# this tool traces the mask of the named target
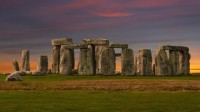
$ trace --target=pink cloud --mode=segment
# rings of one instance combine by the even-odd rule
[[[92,13],[91,11],[91,14],[104,17],[124,17],[134,15],[131,13],[124,12],[116,11],[109,11],[101,12],[97,12],[93,11]]]

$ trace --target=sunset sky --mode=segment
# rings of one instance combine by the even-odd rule
[[[52,50],[51,43],[51,39],[63,37],[71,37],[75,43],[79,43],[84,38],[107,38],[112,42],[116,42],[128,43],[130,48],[134,50],[136,56],[138,49],[147,48],[152,50],[153,56],[155,55],[155,50],[162,45],[169,45],[188,46],[190,49],[190,53],[192,57],[191,62],[191,72],[200,72],[200,0],[1,0],[0,3],[0,72],[12,72],[12,60],[17,59],[21,64],[21,50],[25,49],[29,49],[31,53],[31,69],[35,71],[37,63],[37,57],[40,55],[49,55],[49,61],[51,61],[51,54]],[[76,50],[76,58],[78,58],[78,50]]]

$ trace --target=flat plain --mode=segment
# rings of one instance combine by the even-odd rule
[[[168,112],[169,111],[173,112],[180,111],[186,112],[190,111],[192,112],[200,110],[200,75],[182,76],[97,76],[67,76],[55,74],[51,74],[43,76],[22,76],[23,81],[17,82],[5,82],[6,75],[0,75],[0,106],[2,112],[10,112],[14,111],[21,112],[56,112],[61,111],[65,112],[67,111],[96,112],[100,112],[105,111],[114,112],[118,111],[123,112],[137,111],[152,112],[158,111],[159,112],[164,111]]]

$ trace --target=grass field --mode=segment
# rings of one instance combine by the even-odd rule
[[[140,76],[69,76],[57,75],[35,76],[24,76],[22,77],[24,81],[18,82],[5,82],[5,75],[0,75],[0,112],[44,112],[78,112],[76,111],[85,112],[164,112],[178,112],[176,111],[185,112],[198,112],[200,109],[200,75],[186,76],[168,76],[162,77]]]

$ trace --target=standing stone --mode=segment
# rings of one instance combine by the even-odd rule
[[[103,49],[106,49],[108,47],[104,45],[97,45],[99,46],[95,46],[95,55],[96,69],[96,74],[101,74],[100,63],[101,65],[100,58],[101,54],[102,56]]]
[[[156,71],[156,75],[169,75],[173,72],[171,72],[171,68],[169,62],[166,51],[163,49],[159,49],[156,54],[155,60],[155,64],[156,68],[155,67]]]
[[[105,50],[104,48],[100,57],[100,64],[99,68],[100,70],[100,74],[105,75],[114,75],[115,73],[116,64],[115,61],[116,61],[115,52],[113,48],[105,48]]]
[[[157,74],[155,72],[155,64],[153,64],[153,75]]]
[[[60,74],[68,75],[72,75],[72,61],[71,58],[72,60],[71,55],[72,57],[70,49],[66,49],[65,45],[62,45],[60,51]]]
[[[23,50],[22,53],[22,69],[20,70],[25,71],[30,71],[30,60],[29,62],[30,55],[30,51],[28,50]]]
[[[137,73],[137,57],[135,57],[134,66],[134,75],[138,74]]]
[[[59,69],[60,59],[60,46],[53,46],[52,59],[52,73],[59,73]]]
[[[38,68],[37,68],[39,72],[47,73],[48,71],[48,57],[46,56],[39,56],[38,63]]]
[[[95,69],[96,71],[95,66],[95,57],[94,46],[90,45],[88,45],[88,49],[80,49],[80,55],[78,67],[78,74],[81,75],[94,75],[95,73]]]
[[[190,55],[186,50],[185,52],[181,51],[183,52],[179,51],[179,67],[178,74],[182,75],[180,74],[185,75],[189,75],[190,73]]]
[[[153,74],[152,69],[152,57],[151,50],[149,49],[143,49],[138,51],[137,64],[137,74],[140,75],[152,75]]]
[[[121,62],[122,70],[122,74],[125,75],[133,75],[134,73],[134,61],[133,50],[131,49],[123,48],[122,51]]]
[[[171,66],[172,74],[173,75],[178,75],[179,63],[179,56],[178,51],[176,51],[170,50],[169,53],[169,61]]]
[[[18,60],[13,60],[13,67],[14,71],[19,71],[19,65],[17,61]]]

